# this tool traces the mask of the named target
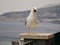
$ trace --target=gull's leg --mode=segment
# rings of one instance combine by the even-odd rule
[[[30,28],[28,27],[27,33],[30,34]]]
[[[36,26],[34,29],[34,33],[36,33]]]

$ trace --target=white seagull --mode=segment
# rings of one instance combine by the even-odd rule
[[[28,31],[27,33],[30,33],[30,28],[34,28],[34,31],[37,31],[36,30],[38,22],[37,21],[37,8],[35,7],[34,6],[30,13],[25,22],[25,26],[27,27]],[[34,33],[35,33],[35,32],[34,32]]]

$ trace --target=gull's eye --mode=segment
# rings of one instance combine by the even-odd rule
[[[36,10],[33,11],[36,12]]]

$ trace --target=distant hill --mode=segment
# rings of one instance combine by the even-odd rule
[[[60,18],[60,5],[58,5],[51,7],[47,7],[39,9],[38,8],[38,13],[40,16],[40,18],[46,18],[44,17],[49,18]]]
[[[8,12],[1,15],[2,16],[4,16],[10,18],[17,18],[21,16],[21,17],[25,17],[27,14],[28,16],[30,11],[23,11],[21,12]]]
[[[48,6],[41,8],[38,9],[38,18],[40,22],[42,19],[50,19],[52,22],[52,19],[60,19],[60,5],[55,5],[53,6]],[[24,21],[27,16],[29,15],[30,11],[31,10],[26,10],[28,11],[16,12],[9,12],[5,13],[0,16],[0,20],[1,22],[3,18],[4,18],[3,22],[4,21],[6,20],[7,22],[6,18],[7,19],[11,21],[11,20],[14,21],[15,19],[15,21],[19,20],[17,21],[21,20],[19,21]],[[8,18],[9,18],[10,19],[8,19]]]

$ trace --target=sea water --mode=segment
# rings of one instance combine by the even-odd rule
[[[15,41],[19,40],[18,35],[18,34],[27,32],[27,28],[25,27],[25,23],[23,22],[0,22],[0,45],[12,45],[11,42],[11,41]],[[58,32],[60,31],[60,24],[56,24],[48,23],[39,23],[36,31],[41,33],[45,33]],[[31,29],[30,32],[31,30],[31,32],[35,30]]]

